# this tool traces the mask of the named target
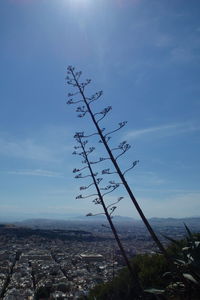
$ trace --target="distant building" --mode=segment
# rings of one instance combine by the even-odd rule
[[[88,262],[102,261],[103,259],[103,255],[99,254],[80,254],[80,257],[83,261]]]
[[[36,260],[39,261],[52,261],[52,257],[51,257],[50,253],[49,253],[46,251],[30,251],[27,253],[22,253],[20,261],[23,262]]]

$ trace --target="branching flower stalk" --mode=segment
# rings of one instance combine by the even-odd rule
[[[161,252],[166,258],[166,259],[170,261],[170,258],[167,253],[164,247],[159,239],[145,216],[132,191],[124,176],[126,172],[132,168],[132,167],[124,172],[122,172],[117,160],[120,156],[126,152],[130,147],[125,141],[121,148],[123,153],[115,157],[112,150],[116,150],[110,148],[108,143],[110,139],[110,134],[121,129],[126,123],[126,122],[119,123],[119,128],[108,133],[104,134],[105,127],[102,129],[99,125],[99,123],[107,114],[112,108],[109,106],[98,113],[93,113],[91,107],[91,103],[98,100],[102,95],[102,91],[98,92],[90,97],[91,98],[86,97],[85,92],[85,87],[92,81],[88,79],[84,82],[80,83],[79,79],[82,73],[80,72],[76,72],[74,67],[70,66],[68,68],[68,74],[66,78],[67,79],[67,83],[73,87],[78,89],[78,91],[74,93],[69,93],[68,96],[72,98],[66,104],[71,104],[84,103],[83,107],[77,107],[78,117],[82,118],[87,114],[89,114],[92,120],[97,131],[93,135],[97,135],[100,137],[100,141],[104,146],[112,163],[126,190],[135,207],[154,241]],[[81,96],[81,100],[75,101],[74,102],[73,97],[77,95]]]
[[[100,204],[103,208],[104,213],[108,221],[116,241],[123,257],[126,265],[128,269],[133,280],[134,285],[136,294],[139,296],[137,297],[143,296],[143,290],[141,286],[137,275],[129,261],[125,251],[112,220],[112,216],[111,216],[116,207],[117,206],[112,206],[120,201],[117,201],[107,206],[106,205],[104,201],[104,195],[108,193],[106,193],[103,195],[101,191],[102,190],[107,190],[99,187],[100,179],[99,181],[96,177],[97,174],[92,170],[91,164],[88,157],[88,153],[92,153],[87,151],[85,146],[87,143],[87,141],[82,141],[83,133],[76,133],[75,138],[77,142],[80,146],[81,151],[83,152],[79,153],[80,156],[81,154],[84,159],[84,163],[86,164],[86,168],[88,169],[92,179],[93,183],[92,183],[87,187],[82,187],[79,189],[86,189],[92,185],[95,187],[97,194],[93,194],[88,196],[88,197],[97,195],[95,196],[99,197],[96,200],[96,204]],[[87,198],[85,197],[79,197],[83,195],[80,195],[76,198]],[[94,214],[89,213],[88,216],[92,216]],[[111,212],[109,213],[108,209],[110,209],[111,207]],[[112,188],[109,192],[109,193],[113,191]],[[140,299],[142,298],[137,298]]]

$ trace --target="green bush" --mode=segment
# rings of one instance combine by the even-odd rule
[[[185,299],[196,300],[200,299],[200,234],[192,234],[186,225],[187,235],[185,239],[178,241],[168,238],[172,242],[166,250],[172,259],[173,264],[171,267],[163,256],[159,254],[147,255],[149,254],[138,255],[131,261],[139,277],[141,283],[145,291],[147,290],[152,292],[146,294],[145,299],[171,299],[175,300]],[[87,299],[90,300],[122,300],[137,299],[134,292],[133,285],[128,271],[125,267],[118,275],[118,276],[111,281],[107,283],[96,286],[95,288],[91,290]]]
[[[124,267],[119,273],[117,277],[116,277],[110,282],[96,286],[93,290],[90,291],[88,298],[88,300],[112,300],[110,299],[116,300],[137,299],[134,290],[133,283],[129,274],[128,270]],[[162,274],[167,271],[168,264],[166,262],[163,256],[158,254],[152,255],[145,254],[143,255],[138,255],[133,259],[131,263],[133,264],[135,269],[139,276],[141,283],[144,288],[148,288],[154,286],[156,282],[158,288],[165,287],[162,278]],[[146,296],[146,299],[155,299],[153,295],[148,295],[150,296]]]

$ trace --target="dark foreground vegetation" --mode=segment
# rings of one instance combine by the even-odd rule
[[[149,255],[150,254],[138,255],[132,259],[131,263],[136,271],[144,290],[144,299],[162,299],[169,300],[167,299],[178,300],[196,300],[200,299],[200,234],[192,235],[187,226],[188,235],[184,240],[178,241],[170,239],[171,243],[167,250],[168,254],[172,257],[173,264],[170,266],[163,255],[159,254],[155,254]],[[96,286],[88,295],[87,300],[116,300],[143,299],[137,297],[133,288],[132,280],[127,269],[125,267],[112,281],[107,283]]]

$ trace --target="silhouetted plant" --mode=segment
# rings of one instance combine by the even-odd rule
[[[77,169],[76,168],[72,171],[75,173],[79,173],[74,177],[78,179],[89,177],[92,181],[86,186],[81,186],[80,189],[82,191],[88,190],[92,187],[94,187],[96,191],[88,195],[79,194],[75,199],[84,199],[92,197],[95,205],[101,205],[104,211],[96,214],[88,213],[87,216],[92,216],[101,214],[105,215],[108,221],[116,241],[118,245],[127,267],[131,275],[132,279],[132,286],[134,287],[135,299],[144,299],[143,295],[143,291],[139,282],[137,274],[134,269],[134,268],[130,263],[127,256],[116,229],[112,221],[112,215],[116,208],[116,204],[120,202],[123,197],[119,197],[113,204],[106,205],[104,198],[106,195],[111,193],[119,187],[119,185],[115,183],[111,183],[105,187],[100,187],[100,182],[101,184],[102,178],[97,178],[98,172],[94,173],[92,167],[92,163],[89,159],[89,155],[96,149],[94,147],[90,147],[86,148],[88,141],[84,140],[84,132],[77,132],[74,136],[77,142],[77,146],[73,147],[75,148],[74,154],[82,157],[83,159],[82,163],[84,164],[84,167]],[[83,173],[86,169],[89,172],[86,174],[82,173],[83,170]]]
[[[104,161],[105,159],[109,159],[112,163],[114,170],[110,172],[110,168],[103,170],[102,174],[118,174],[120,180],[119,184],[123,185],[131,199],[145,225],[153,239],[160,251],[164,254],[166,258],[170,261],[170,258],[167,253],[165,249],[151,226],[148,221],[134,196],[132,191],[124,175],[133,168],[134,168],[138,161],[134,161],[129,168],[124,171],[122,171],[118,163],[118,159],[123,155],[130,149],[130,145],[125,141],[124,141],[114,148],[109,147],[109,142],[112,134],[118,131],[126,125],[126,121],[119,123],[117,128],[113,130],[106,132],[105,128],[100,127],[100,123],[107,115],[111,111],[112,107],[110,106],[107,107],[98,112],[93,112],[92,109],[91,104],[99,100],[103,93],[101,90],[89,97],[85,95],[85,90],[88,85],[92,80],[88,79],[80,83],[80,77],[83,72],[76,72],[74,67],[69,66],[67,70],[67,75],[66,79],[68,84],[72,86],[76,91],[72,93],[68,93],[69,101],[68,99],[67,104],[73,104],[78,105],[76,109],[79,118],[82,118],[89,114],[95,127],[96,131],[89,135],[83,135],[82,138],[88,138],[97,135],[99,139],[99,143],[103,144],[108,154],[108,158],[100,158],[98,162]],[[118,151],[118,154],[114,155],[115,151]]]

